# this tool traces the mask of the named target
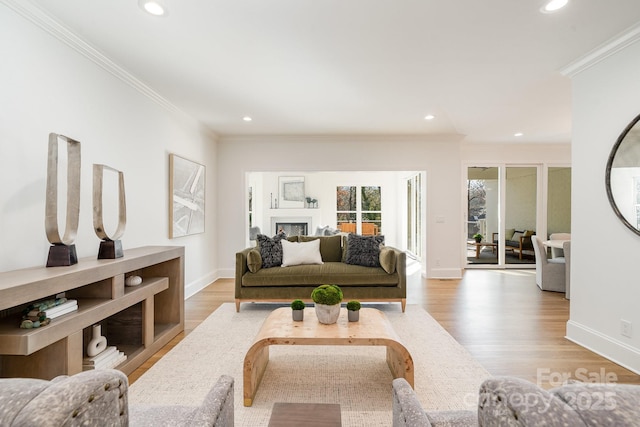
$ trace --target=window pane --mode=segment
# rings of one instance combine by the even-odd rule
[[[337,198],[336,196],[337,204],[337,211],[356,211],[356,186],[338,186],[337,189]]]
[[[337,221],[338,223],[351,222],[355,223],[356,221],[356,213],[338,213],[337,216]]]
[[[364,186],[361,188],[362,204],[362,211],[381,211],[381,187],[377,186]]]

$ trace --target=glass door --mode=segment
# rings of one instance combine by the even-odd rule
[[[467,215],[466,238],[467,252],[466,256],[467,264],[484,264],[493,265],[498,264],[499,256],[497,244],[499,219],[500,215],[499,206],[500,193],[499,180],[500,169],[496,167],[468,167],[467,172]]]
[[[509,165],[506,169],[505,178],[505,208],[504,247],[506,264],[535,264],[535,258],[531,236],[536,234],[538,173],[538,168],[534,166],[522,167]]]

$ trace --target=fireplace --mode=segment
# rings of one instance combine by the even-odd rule
[[[271,217],[271,224],[272,232],[274,235],[281,231],[285,232],[287,236],[302,235],[308,235],[308,233],[311,228],[311,217]]]
[[[308,224],[304,222],[276,222],[276,233],[284,232],[287,236],[304,235],[308,235]]]

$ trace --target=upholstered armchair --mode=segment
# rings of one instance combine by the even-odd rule
[[[569,233],[551,233],[549,239],[552,240],[560,240],[567,241],[571,240],[571,234]],[[563,257],[564,253],[563,249],[562,249],[551,247],[551,256],[552,258]]]
[[[565,267],[565,258],[556,258],[548,259],[546,249],[540,239],[539,240],[534,234],[531,238],[535,254],[536,266],[536,283],[541,290],[545,290],[559,292],[565,292],[566,288]]]
[[[233,407],[234,379],[228,376],[221,376],[200,406],[189,407],[183,406],[128,406],[128,379],[122,372],[108,369],[86,371],[75,375],[57,377],[50,381],[30,378],[0,378],[0,426],[156,426],[160,425],[183,426],[233,426],[234,420]]]

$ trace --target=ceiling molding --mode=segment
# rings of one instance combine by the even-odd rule
[[[569,77],[573,77],[578,74],[595,65],[610,56],[640,40],[640,23],[631,27],[612,39],[599,46],[582,57],[559,70],[561,74]]]
[[[317,135],[302,134],[298,135],[271,135],[273,134],[259,135],[248,134],[246,135],[219,135],[219,142],[231,143],[250,142],[262,142],[266,143],[281,142],[321,142],[325,143],[370,142],[402,142],[443,143],[459,143],[464,137],[464,135],[458,134],[373,134],[361,134],[347,135],[339,134]]]
[[[183,111],[158,93],[87,43],[47,14],[29,0],[0,0],[0,2],[48,33],[87,58],[128,85],[132,87],[164,108],[172,112],[187,115]]]

